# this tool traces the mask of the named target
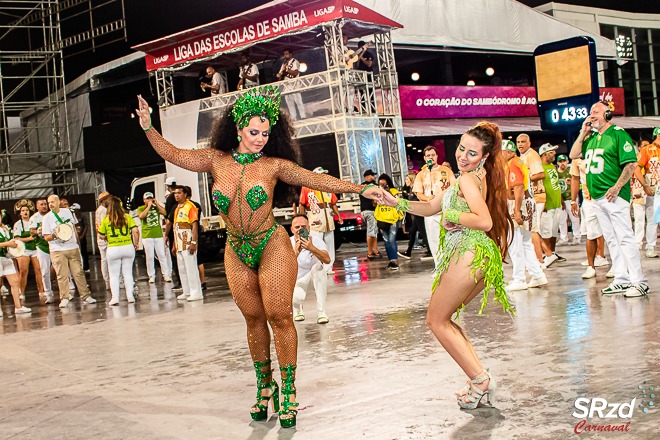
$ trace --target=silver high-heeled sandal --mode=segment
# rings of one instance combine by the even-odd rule
[[[488,370],[484,370],[475,377],[475,378],[468,381],[466,388],[457,394],[457,404],[463,409],[474,409],[481,406],[485,406],[494,407],[495,397],[494,399],[494,394],[497,384],[495,380]],[[473,386],[484,382],[489,379],[488,388],[483,391]]]

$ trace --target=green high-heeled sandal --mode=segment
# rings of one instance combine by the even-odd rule
[[[296,426],[296,419],[298,411],[298,403],[289,401],[291,396],[296,396],[296,390],[294,385],[296,365],[287,365],[283,367],[280,367],[280,372],[285,373],[286,371],[286,377],[282,377],[282,391],[283,399],[282,406],[279,412],[279,420],[282,428],[290,428]]]
[[[258,388],[256,397],[258,401],[251,407],[251,416],[254,421],[262,421],[268,419],[268,403],[271,398],[273,402],[273,411],[278,413],[280,409],[279,400],[279,386],[272,376],[273,371],[270,367],[271,363],[270,359],[263,362],[254,362],[254,366],[257,378],[257,386]],[[266,397],[262,396],[262,390],[270,388],[271,395]],[[271,380],[266,381],[269,377]]]
[[[463,409],[473,409],[484,406],[494,407],[495,400],[494,395],[497,384],[495,380],[488,370],[484,370],[475,377],[467,382],[467,387],[459,393],[457,393],[457,404]],[[489,383],[487,389],[483,391],[473,386],[484,382],[489,379]]]

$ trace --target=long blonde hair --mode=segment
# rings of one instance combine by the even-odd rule
[[[410,180],[410,186],[412,187],[414,184],[417,174],[413,173],[409,173],[405,178]]]
[[[121,229],[127,226],[127,222],[124,209],[121,205],[121,200],[115,196],[111,196],[108,202],[107,210],[107,214],[109,218],[111,226],[116,229]]]

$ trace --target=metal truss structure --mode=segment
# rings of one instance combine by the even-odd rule
[[[284,105],[292,116],[297,138],[329,134],[334,134],[335,138],[341,179],[362,182],[362,172],[369,168],[390,174],[395,184],[401,187],[407,172],[407,164],[401,117],[397,77],[392,43],[389,31],[374,35],[379,70],[377,74],[358,70],[346,69],[343,65],[344,50],[342,40],[343,21],[336,21],[322,26],[327,71],[305,75],[275,83],[282,93]],[[237,91],[200,100],[200,113],[221,111],[236,100],[244,91]],[[173,91],[164,85],[158,87],[159,106],[164,109],[173,102]],[[299,109],[294,108],[297,102],[302,102],[310,115],[301,116]],[[156,78],[162,77],[173,72],[157,71]],[[203,148],[206,139],[199,139],[198,146]]]
[[[78,191],[78,173],[72,155],[64,74],[64,57],[91,50],[126,37],[123,0],[7,0],[0,3],[0,198],[34,197],[53,192],[65,194]],[[99,9],[106,9],[113,4],[120,12],[119,19],[109,22],[103,18]],[[63,26],[69,21],[79,21],[81,16],[87,24],[85,28],[70,26],[77,31],[63,35]]]

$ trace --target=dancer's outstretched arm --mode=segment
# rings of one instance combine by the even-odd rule
[[[217,150],[212,148],[208,148],[197,150],[191,150],[178,148],[162,137],[151,125],[151,119],[147,102],[138,94],[138,107],[135,111],[139,119],[140,126],[144,129],[148,139],[155,150],[166,161],[185,169],[196,172],[211,172],[214,159],[221,153]]]
[[[304,186],[314,190],[335,193],[360,193],[365,189],[365,185],[359,185],[330,176],[326,174],[318,174],[301,167],[288,160],[280,159],[278,170],[278,179],[288,184],[295,186]],[[381,189],[374,184],[373,187],[367,189],[360,194],[367,198],[381,200],[383,196]]]
[[[400,205],[399,198],[395,197],[388,192],[385,192],[385,199],[383,204],[401,209],[416,215],[425,217],[432,216],[442,211],[442,200],[443,198],[440,194],[429,201],[412,201],[404,204],[410,207]]]

